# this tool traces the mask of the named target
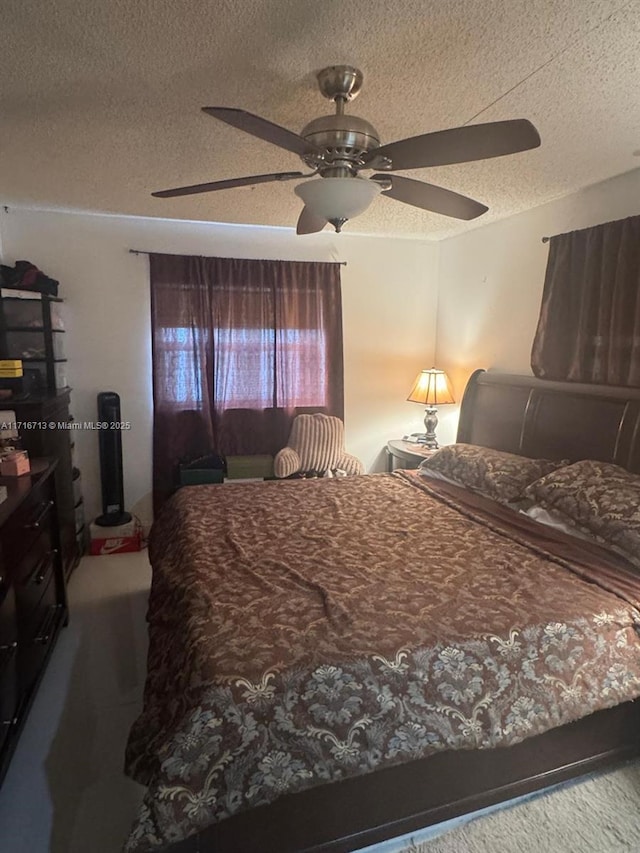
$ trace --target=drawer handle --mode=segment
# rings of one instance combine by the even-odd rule
[[[51,639],[52,635],[52,629],[54,625],[58,608],[57,606],[52,606],[48,612],[37,635],[33,639],[33,644],[47,645]]]
[[[38,515],[34,521],[24,525],[26,529],[39,529],[43,521],[47,515],[49,511],[53,505],[53,500],[49,500],[44,503],[43,507]]]
[[[13,643],[5,644],[0,646],[0,654],[2,654],[2,667],[4,668],[12,659],[16,653],[18,645],[17,641],[11,642]]]
[[[46,645],[52,639],[53,631],[58,620],[59,614],[64,612],[64,606],[61,604],[50,605],[47,613],[37,634],[32,641],[35,644]]]
[[[25,586],[29,585],[32,581],[37,585],[39,585],[44,581],[47,576],[50,565],[52,560],[58,553],[57,549],[53,549],[45,554],[24,583]]]

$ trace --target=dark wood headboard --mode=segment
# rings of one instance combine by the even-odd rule
[[[457,441],[499,449],[529,457],[572,460],[593,459],[615,463],[631,471],[640,473],[640,389],[550,381],[532,377],[476,370],[469,379],[462,402]]]

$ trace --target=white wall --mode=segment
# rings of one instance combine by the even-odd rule
[[[459,401],[469,374],[478,367],[490,368],[504,372],[530,373],[530,353],[539,313],[549,246],[541,242],[542,237],[590,226],[640,213],[640,170],[635,170],[534,209],[440,243],[439,274],[439,290],[436,362],[450,374]],[[444,444],[455,440],[458,406],[442,412],[438,436]]]
[[[11,209],[0,213],[0,230],[4,264],[27,258],[60,282],[68,331],[66,339],[73,413],[79,421],[96,420],[96,394],[111,389],[121,395],[123,420],[132,421],[132,431],[123,433],[126,505],[144,514],[151,485],[152,406],[148,259],[128,253],[129,248],[171,253],[254,258],[314,260],[347,260],[342,276],[345,376],[345,420],[347,448],[363,460],[369,470],[380,470],[385,462],[381,451],[387,440],[421,428],[422,408],[405,400],[417,372],[433,362],[437,299],[437,245],[420,241],[328,234],[299,238],[290,230],[139,218]],[[100,501],[97,433],[76,432],[89,518],[98,514]]]

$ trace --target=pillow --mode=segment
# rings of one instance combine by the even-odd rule
[[[442,448],[421,463],[420,469],[426,472],[436,472],[449,480],[502,503],[509,503],[522,498],[526,486],[566,463],[544,460],[538,460],[488,448],[467,444],[454,444]]]
[[[525,495],[539,505],[561,516],[580,530],[594,536],[600,541],[620,553],[636,565],[640,567],[640,475],[631,473],[616,465],[592,460],[585,460],[562,468],[543,477],[529,486],[525,491]]]

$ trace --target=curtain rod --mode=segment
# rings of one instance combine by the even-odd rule
[[[544,236],[540,239],[542,243],[546,243],[550,241],[551,238],[548,236]]]
[[[146,250],[129,249],[128,252],[132,254],[139,255],[149,255],[156,253]],[[347,261],[320,261],[320,263],[335,263],[339,265],[347,266]],[[296,262],[303,262],[301,263],[310,262],[314,262],[312,261],[293,261]],[[160,254],[166,254],[165,252]],[[246,260],[251,260],[250,258]]]

